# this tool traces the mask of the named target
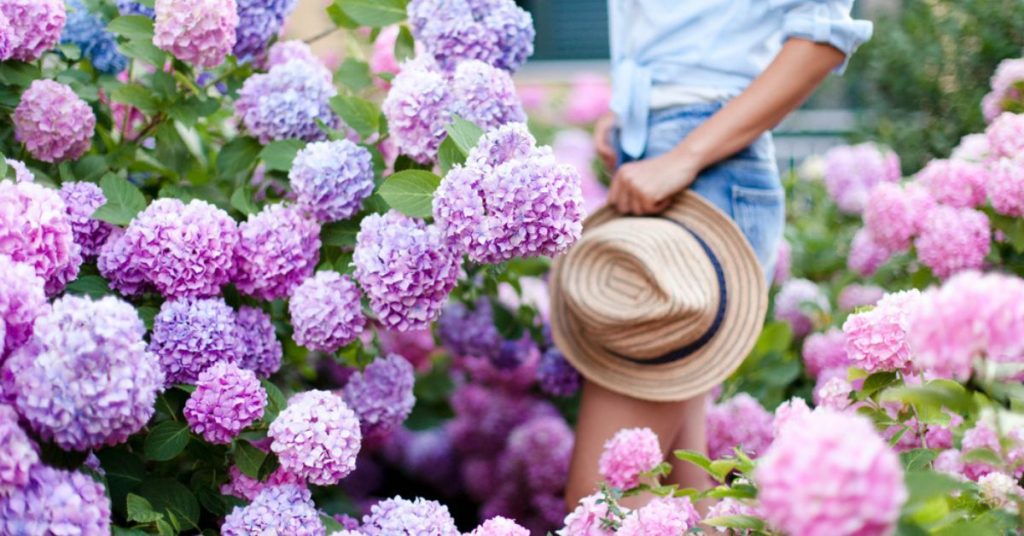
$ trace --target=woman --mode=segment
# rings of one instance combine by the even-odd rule
[[[841,71],[847,58],[872,34],[871,23],[851,19],[852,0],[609,0],[614,94],[610,112],[599,121],[595,133],[600,158],[614,172],[608,202],[622,214],[645,215],[662,212],[679,192],[688,189],[700,195],[734,220],[754,250],[767,277],[772,271],[784,224],[784,200],[769,130],[800,105],[831,71]],[[594,492],[600,480],[597,468],[603,444],[622,428],[649,427],[659,436],[665,453],[680,449],[706,451],[705,396],[672,402],[653,402],[619,394],[587,380],[583,389],[575,449],[566,496],[570,510],[581,498]],[[671,481],[683,487],[705,488],[709,483],[701,470],[668,457],[673,466]]]

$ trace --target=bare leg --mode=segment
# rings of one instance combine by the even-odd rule
[[[683,402],[681,427],[671,446],[672,451],[681,450],[691,450],[707,455],[706,418],[706,395],[701,395]],[[707,474],[700,468],[690,463],[678,459],[669,452],[669,460],[672,466],[672,470],[667,482],[677,484],[681,488],[694,488],[701,490],[709,488],[712,483]]]
[[[584,382],[574,450],[566,493],[566,501],[569,508],[573,510],[580,499],[595,492],[599,487],[601,480],[598,470],[598,463],[605,442],[622,428],[647,427],[654,431],[661,441],[662,451],[667,452],[679,436],[684,422],[683,412],[689,402],[661,403],[639,400],[616,393],[590,382]],[[633,497],[624,501],[625,505],[632,508],[644,504],[650,497]]]

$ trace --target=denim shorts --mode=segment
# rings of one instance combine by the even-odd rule
[[[772,278],[785,225],[785,196],[776,162],[771,134],[766,132],[745,149],[701,172],[689,188],[715,205],[736,222],[757,255],[769,282]],[[708,119],[722,107],[722,103],[709,103],[668,108],[651,112],[649,121],[647,149],[640,159],[655,157],[671,150],[691,132]],[[619,151],[619,164],[636,160]]]

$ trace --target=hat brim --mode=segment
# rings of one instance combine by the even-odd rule
[[[728,295],[724,319],[714,337],[698,350],[684,358],[674,362],[656,365],[635,363],[615,355],[595,343],[599,338],[590,335],[585,322],[579,321],[568,307],[561,291],[561,281],[564,256],[554,260],[550,282],[551,304],[551,324],[553,339],[568,361],[587,379],[607,389],[638,399],[663,402],[685,400],[705,393],[723,381],[737,369],[755,345],[763,326],[768,304],[767,282],[756,255],[741,231],[730,218],[696,193],[685,191],[661,216],[681,223],[703,239],[719,259],[723,269]],[[610,207],[602,207],[584,221],[584,233],[611,220],[622,216]]]

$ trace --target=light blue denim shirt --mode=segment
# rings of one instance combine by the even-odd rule
[[[852,0],[609,0],[613,88],[612,110],[618,115],[623,152],[638,158],[646,147],[651,88],[656,85],[677,85],[740,92],[769,65],[788,38],[796,37],[829,44],[850,56],[858,46],[870,38],[873,29],[871,22],[851,19]]]

